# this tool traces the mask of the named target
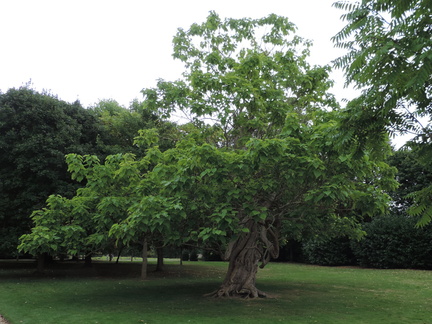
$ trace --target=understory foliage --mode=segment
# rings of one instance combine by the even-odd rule
[[[346,22],[346,26],[332,38],[336,46],[348,50],[347,54],[335,60],[335,66],[344,69],[347,82],[362,90],[362,95],[349,103],[346,111],[344,128],[363,141],[375,141],[376,136],[389,130],[392,134],[410,134],[414,136],[411,146],[418,146],[424,157],[425,163],[430,163],[432,156],[432,129],[431,125],[432,109],[432,0],[362,0],[354,3],[350,1],[337,1],[334,6],[347,12],[341,18]],[[420,216],[419,225],[424,225],[432,220],[432,186],[412,194],[413,206],[409,211],[412,216]]]
[[[172,82],[160,80],[156,88],[143,90],[146,109],[166,117],[179,111],[190,117],[190,124],[182,126],[175,147],[163,151],[159,145],[160,136],[156,129],[141,130],[135,140],[136,144],[147,149],[142,159],[131,154],[110,156],[103,164],[94,156],[68,155],[69,170],[75,180],[85,180],[86,185],[71,199],[65,200],[61,197],[49,197],[48,207],[34,213],[35,226],[32,233],[23,237],[20,248],[25,251],[58,253],[59,249],[77,246],[91,250],[99,249],[102,243],[112,239],[124,246],[141,239],[156,240],[162,245],[211,247],[223,254],[229,265],[225,280],[211,296],[265,297],[265,293],[256,288],[255,282],[258,266],[264,267],[271,258],[277,258],[281,240],[311,236],[331,237],[343,234],[359,238],[363,233],[358,221],[365,217],[385,213],[389,200],[384,191],[395,187],[394,170],[383,161],[390,149],[385,136],[360,152],[353,149],[348,138],[338,128],[340,117],[339,107],[328,90],[332,83],[328,78],[329,67],[310,66],[307,61],[310,43],[294,35],[295,27],[286,18],[273,15],[260,19],[222,19],[212,11],[204,23],[192,25],[189,30],[179,29],[174,39],[174,57],[186,64],[182,79]],[[80,236],[79,242],[62,241],[65,235],[57,235],[66,224],[73,224]],[[62,224],[56,232],[52,224]],[[52,244],[58,237],[62,237],[57,244]]]
[[[350,265],[357,264],[352,251],[350,238],[346,237],[339,237],[325,240],[310,239],[303,243],[302,248],[303,256],[306,263],[328,266],[333,266]]]
[[[416,227],[417,219],[409,216],[398,213],[374,218],[371,222],[364,223],[362,227],[365,233],[364,237],[360,240],[346,238],[334,238],[323,240],[312,239],[303,243],[302,249],[304,260],[308,263],[327,266],[348,265],[357,265],[370,268],[389,268],[412,269],[432,269],[432,231],[431,224],[420,228]]]
[[[425,269],[432,269],[432,228],[430,224],[419,229],[415,227],[417,220],[415,218],[404,215],[390,215],[388,216],[375,218],[372,222],[366,223],[363,227],[367,235],[360,241],[352,241],[352,248],[359,265],[367,267],[380,268],[402,268]]]

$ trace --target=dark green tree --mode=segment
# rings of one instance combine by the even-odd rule
[[[422,160],[421,151],[414,149],[405,149],[394,152],[394,154],[389,157],[388,163],[397,168],[396,178],[400,185],[395,191],[390,192],[393,202],[394,211],[400,213],[406,213],[407,209],[412,205],[413,200],[408,196],[411,194],[419,191],[430,186],[432,182],[432,167],[430,163],[423,163]]]
[[[96,128],[97,120],[93,114],[82,107],[79,102],[67,103],[47,93],[39,93],[27,87],[12,89],[0,95],[0,228],[2,240],[2,246],[1,255],[8,256],[15,254],[18,237],[29,229],[31,223],[29,217],[33,209],[42,207],[47,196],[54,193],[69,196],[73,195],[77,186],[70,178],[64,158],[65,154],[73,152],[82,153],[95,153],[96,141],[98,133]]]

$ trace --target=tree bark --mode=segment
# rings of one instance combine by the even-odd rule
[[[163,247],[158,247],[156,248],[157,256],[157,262],[156,271],[163,271],[164,269],[164,259],[163,261],[164,256],[163,251]]]
[[[92,267],[92,254],[89,254],[85,256],[85,261],[84,266],[87,267]]]
[[[147,244],[147,240],[145,237],[143,241],[142,258],[141,277],[142,281],[143,280],[147,278],[147,266],[148,262],[147,255],[147,248],[148,248]]]
[[[43,273],[45,268],[45,261],[46,257],[45,254],[39,254],[37,258],[37,272],[39,273]]]
[[[256,276],[258,269],[259,263],[262,262],[260,267],[263,268],[269,261],[271,257],[276,258],[279,252],[278,237],[274,229],[268,226],[259,224],[251,220],[248,224],[249,233],[243,234],[228,247],[227,253],[229,257],[229,267],[225,278],[219,289],[214,292],[207,295],[214,297],[239,297],[248,298],[267,297],[267,294],[256,288]]]

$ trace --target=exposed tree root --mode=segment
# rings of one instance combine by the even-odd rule
[[[217,290],[210,293],[204,295],[205,297],[218,298],[228,297],[249,298],[265,298],[269,296],[264,292],[260,290],[259,290],[255,287],[243,288],[239,290],[237,290],[232,286],[229,286],[225,287],[221,287]]]

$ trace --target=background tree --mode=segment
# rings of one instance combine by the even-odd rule
[[[159,132],[159,146],[164,150],[173,146],[178,137],[176,125],[167,121],[163,121],[158,116],[144,107],[144,103],[135,100],[131,102],[130,106],[126,108],[120,105],[114,100],[102,100],[90,108],[94,112],[100,123],[102,128],[98,138],[99,151],[105,155],[99,157],[103,159],[107,154],[132,153],[140,157],[144,155],[146,147],[135,145],[135,138],[138,134],[138,130],[145,129],[157,128]]]
[[[4,257],[15,255],[19,236],[30,228],[30,221],[29,216],[32,210],[42,207],[48,195],[55,193],[68,197],[72,196],[77,186],[70,178],[64,158],[65,154],[73,152],[82,153],[95,152],[98,130],[96,126],[97,120],[95,116],[81,106],[79,102],[71,103],[66,103],[47,93],[39,93],[26,86],[19,89],[11,89],[0,96],[0,228],[2,240],[0,255]]]
[[[387,131],[394,133],[411,133],[415,135],[413,142],[420,146],[428,164],[432,156],[432,131],[431,127],[432,105],[432,5],[430,0],[400,1],[382,0],[363,0],[358,2],[338,1],[333,5],[348,12],[341,17],[348,23],[333,39],[336,45],[349,51],[334,62],[336,66],[344,69],[347,81],[362,90],[362,95],[348,104],[345,123],[346,130],[362,142],[367,139],[374,141],[375,137],[380,136]],[[422,215],[419,224],[425,224],[432,219],[432,204],[431,200],[432,186],[412,195],[415,204],[410,211],[413,215]]]
[[[407,210],[412,204],[413,199],[408,196],[411,194],[417,192],[425,188],[429,187],[432,182],[432,166],[428,163],[424,163],[421,149],[420,151],[415,148],[411,149],[406,149],[397,151],[389,157],[388,163],[397,168],[396,178],[400,185],[396,190],[389,193],[391,195],[393,202],[393,210],[399,213],[406,214]]]
[[[113,100],[103,100],[89,109],[84,109],[79,102],[67,103],[48,93],[39,93],[28,86],[12,90],[0,95],[0,232],[2,239],[0,246],[0,256],[5,257],[15,256],[19,237],[31,228],[30,216],[33,210],[41,208],[49,195],[55,194],[70,199],[80,185],[70,178],[64,156],[70,153],[83,154],[97,154],[103,162],[108,154],[131,152],[142,156],[146,148],[139,148],[133,143],[134,137],[138,135],[138,129],[159,127],[161,147],[165,149],[173,145],[177,131],[173,123],[163,122],[154,114],[143,108],[143,103],[134,100],[128,109],[123,107]]]

